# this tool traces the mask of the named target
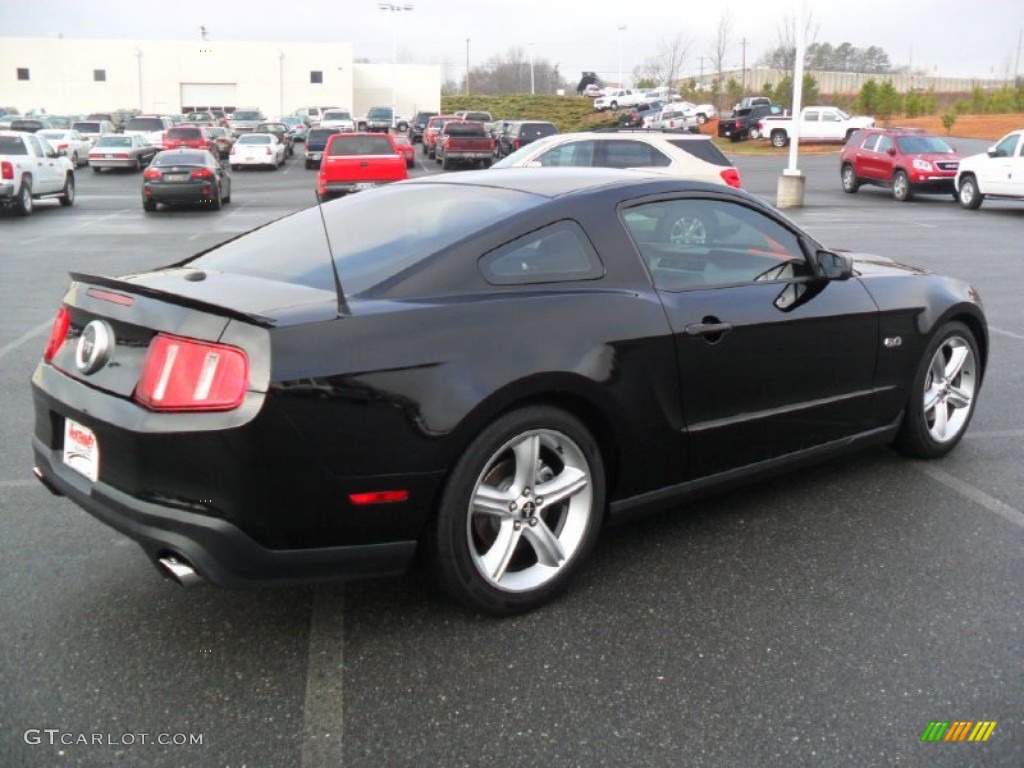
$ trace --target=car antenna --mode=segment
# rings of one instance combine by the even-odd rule
[[[323,211],[321,198],[319,193],[314,190],[315,197],[319,214],[328,248],[329,255],[338,301],[338,310],[339,314],[351,314],[334,257],[327,226]]]

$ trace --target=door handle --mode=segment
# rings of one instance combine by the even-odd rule
[[[684,330],[686,334],[690,336],[700,336],[709,337],[724,334],[732,329],[732,324],[725,322],[714,322],[708,323],[703,322],[687,325]]]

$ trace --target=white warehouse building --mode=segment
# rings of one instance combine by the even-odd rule
[[[44,110],[50,114],[72,114],[137,109],[145,113],[179,113],[201,108],[260,108],[269,118],[289,114],[303,106],[334,106],[348,108],[356,115],[363,115],[370,107],[395,105],[398,115],[409,116],[420,110],[440,110],[441,68],[435,65],[377,64],[354,63],[352,43],[294,43],[210,41],[143,41],[4,37],[0,39],[0,107],[15,107],[23,113]]]

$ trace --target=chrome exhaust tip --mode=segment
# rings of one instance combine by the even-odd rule
[[[188,562],[183,559],[169,555],[158,559],[158,563],[166,575],[180,585],[184,587],[191,587],[196,586],[205,581]]]

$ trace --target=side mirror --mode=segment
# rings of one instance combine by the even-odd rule
[[[895,156],[896,154],[896,149],[893,147],[889,147],[886,151],[886,153],[890,156]]]
[[[815,258],[819,270],[819,274],[827,280],[847,280],[853,275],[853,262],[851,257],[845,254],[840,254],[827,251],[818,251]]]
[[[996,145],[987,149],[986,153],[989,157],[994,158],[998,156],[998,151]]]

